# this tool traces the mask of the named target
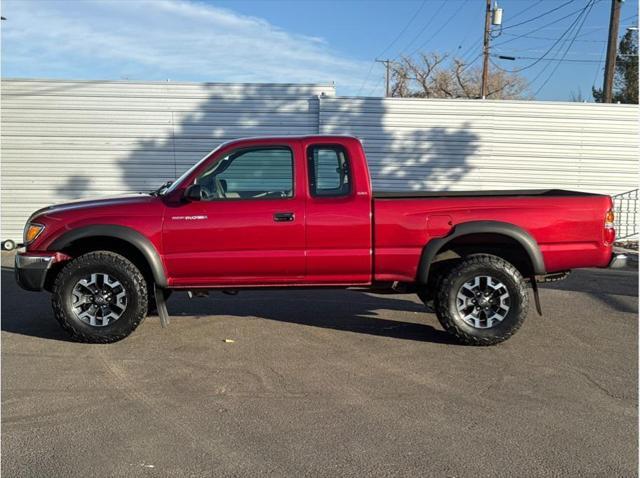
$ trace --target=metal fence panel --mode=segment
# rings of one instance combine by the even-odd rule
[[[222,141],[244,136],[302,134],[354,134],[364,141],[375,190],[467,190],[561,188],[615,194],[638,188],[638,106],[546,102],[356,98],[336,97],[333,85],[231,84],[193,84],[158,82],[2,80],[2,237],[18,239],[27,216],[39,207],[76,198],[147,190],[175,177]],[[634,214],[621,213],[619,227],[630,225]]]
[[[612,197],[614,204],[615,222],[616,236],[618,240],[626,240],[637,239],[638,233],[638,188],[621,194],[617,194]]]

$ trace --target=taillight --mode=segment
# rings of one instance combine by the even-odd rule
[[[605,228],[614,228],[614,225],[615,215],[613,210],[608,210],[605,216]]]
[[[608,210],[605,216],[604,227],[605,227],[604,234],[604,239],[606,244],[612,244],[615,240],[615,233],[614,224],[615,216],[613,210]]]

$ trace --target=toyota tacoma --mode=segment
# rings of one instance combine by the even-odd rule
[[[571,268],[606,267],[616,262],[612,248],[615,236],[610,196],[560,190],[483,191],[471,192],[373,192],[362,142],[349,136],[306,136],[240,139],[222,144],[174,181],[149,193],[61,204],[36,211],[28,220],[15,262],[16,281],[26,290],[51,292],[54,317],[73,338],[87,342],[109,343],[128,337],[152,310],[157,310],[162,324],[169,323],[165,300],[172,291],[186,291],[198,296],[215,289],[234,293],[245,288],[352,287],[414,293],[435,312],[442,326],[464,344],[489,345],[507,340],[520,328],[528,312],[530,286],[540,314],[537,282],[563,277]]]

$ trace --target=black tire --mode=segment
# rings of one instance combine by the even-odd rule
[[[147,285],[143,275],[134,264],[121,255],[108,251],[95,251],[80,256],[72,260],[60,271],[55,280],[53,287],[52,303],[56,319],[62,327],[66,331],[77,341],[93,343],[112,343],[123,339],[132,333],[143,321],[147,312]],[[92,326],[80,319],[73,311],[73,289],[79,280],[93,273],[104,273],[119,281],[126,294],[126,307],[119,318],[103,326]]]
[[[463,344],[481,346],[493,345],[504,341],[511,337],[521,326],[527,315],[529,297],[525,280],[514,266],[500,257],[486,254],[476,254],[465,259],[443,276],[438,288],[436,306],[436,314],[442,326]],[[464,284],[480,276],[489,276],[502,283],[509,293],[509,308],[502,320],[487,328],[478,328],[465,321],[457,306],[457,296]],[[487,315],[479,315],[486,319]]]

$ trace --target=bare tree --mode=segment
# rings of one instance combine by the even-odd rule
[[[421,54],[419,60],[404,57],[398,62],[392,63],[392,80],[391,95],[398,97],[440,98],[479,98],[481,93],[481,67],[473,67],[456,58],[450,59],[447,55],[431,54]],[[508,72],[503,70],[493,69],[489,75],[487,99],[529,99],[527,92],[528,84],[525,78],[517,74]]]

